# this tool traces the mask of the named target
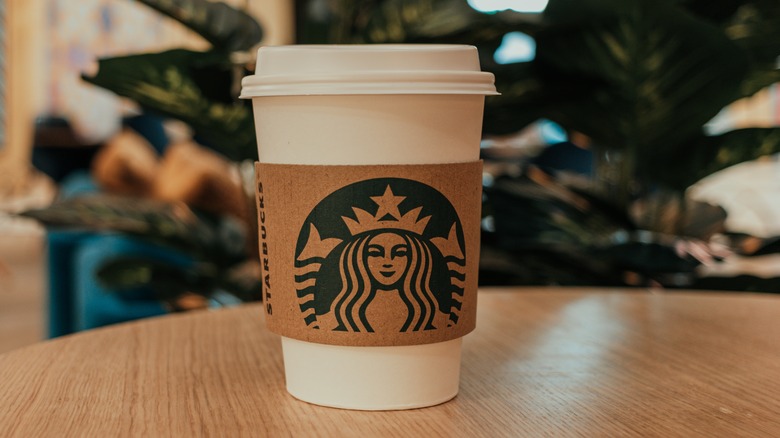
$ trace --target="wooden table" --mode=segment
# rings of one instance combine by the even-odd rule
[[[181,314],[91,331],[43,343],[0,356],[0,436],[272,436],[486,436],[780,436],[780,296],[767,295],[663,292],[600,289],[582,290],[527,288],[486,290],[480,293],[478,329],[464,340],[461,392],[455,400],[432,408],[392,412],[358,412],[319,407],[295,400],[285,392],[279,338],[264,329],[258,304],[220,311]]]

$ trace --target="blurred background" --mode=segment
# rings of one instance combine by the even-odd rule
[[[256,154],[251,108],[237,99],[241,78],[252,72],[256,49],[262,45],[338,43],[449,43],[477,45],[483,69],[495,73],[500,96],[486,100],[482,156],[485,161],[480,285],[555,285],[640,287],[673,293],[675,289],[717,289],[774,293],[779,292],[780,170],[776,154],[780,149],[778,88],[780,45],[780,3],[768,0],[415,0],[79,0],[0,0],[0,353],[44,339],[104,325],[177,311],[225,306],[261,299],[252,180]]]

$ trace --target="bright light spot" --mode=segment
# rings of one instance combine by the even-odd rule
[[[568,137],[564,129],[556,123],[546,119],[543,119],[538,122],[540,135],[547,144],[554,144],[567,141]]]
[[[494,13],[507,10],[511,10],[522,13],[541,13],[546,7],[549,0],[468,0],[468,4],[475,10],[485,13]]]
[[[492,216],[488,216],[484,218],[483,218],[481,222],[482,229],[489,232],[495,232],[495,222],[493,217]]]
[[[487,172],[483,172],[482,177],[482,182],[483,186],[489,187],[493,186],[495,179],[493,175]]]
[[[519,32],[512,32],[504,35],[501,44],[494,54],[495,61],[500,64],[505,64],[530,61],[535,58],[536,44],[533,38],[526,34]]]

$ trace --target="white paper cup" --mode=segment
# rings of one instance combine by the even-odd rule
[[[260,163],[327,165],[426,164],[474,162],[478,160],[484,97],[495,93],[492,74],[480,72],[476,49],[470,46],[428,45],[361,45],[357,46],[294,46],[264,47],[259,50],[256,74],[244,79],[242,98],[252,98],[258,145]],[[361,347],[319,344],[283,337],[282,342],[288,392],[297,398],[316,404],[341,408],[368,410],[411,409],[439,404],[453,398],[458,392],[461,339],[422,345]]]

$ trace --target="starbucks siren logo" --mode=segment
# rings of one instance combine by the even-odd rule
[[[465,250],[462,226],[455,210],[445,196],[432,187],[413,180],[397,178],[378,178],[351,184],[332,193],[320,202],[308,216],[299,234],[296,248],[295,275],[297,295],[302,316],[308,327],[316,329],[355,332],[404,332],[440,329],[458,324],[465,284]]]

